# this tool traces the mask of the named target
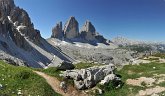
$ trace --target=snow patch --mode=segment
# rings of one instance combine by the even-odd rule
[[[8,33],[7,33],[10,39],[10,40],[14,41],[13,40],[10,35],[9,30]]]
[[[75,46],[80,47],[81,47],[83,46],[79,44],[75,44]]]
[[[7,16],[7,17],[10,22],[14,22],[12,21],[10,16]]]
[[[19,26],[16,28],[18,31],[19,33],[21,28],[22,29],[26,28],[26,26],[19,25],[21,26]]]

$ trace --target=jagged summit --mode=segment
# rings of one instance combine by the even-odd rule
[[[86,40],[93,41],[97,40],[96,39],[95,37],[96,35],[96,29],[95,28],[89,20],[87,20],[81,29],[80,33],[82,38]]]
[[[63,31],[62,28],[62,22],[57,23],[56,25],[52,30],[52,36],[50,37],[55,38],[56,38],[60,39],[64,37]]]
[[[65,24],[63,31],[61,29],[62,27],[59,28],[59,24],[58,24],[53,28],[51,37],[54,38],[63,39],[67,39],[68,41],[68,39],[72,41],[77,40],[75,41],[82,42],[87,42],[91,43],[92,41],[92,45],[94,43],[100,43],[109,44],[107,43],[107,39],[106,39],[101,35],[98,34],[100,33],[97,33],[95,28],[93,24],[92,24],[88,19],[82,27],[80,33],[79,30],[79,26],[78,21],[74,18],[76,17],[71,16],[67,22]],[[60,26],[62,26],[61,24]]]
[[[89,20],[87,20],[83,26],[81,30],[82,31],[90,32],[94,34],[96,34],[96,32],[95,28]]]
[[[76,17],[71,16],[67,22],[66,23],[64,27],[64,34],[66,38],[71,39],[78,37],[79,33],[79,26],[78,21],[74,18]]]
[[[15,6],[14,1],[12,0],[0,0],[0,8],[1,14],[0,12],[0,17],[9,15],[12,8],[13,9]]]
[[[39,30],[34,29],[33,22],[32,24],[29,16],[26,11],[18,7],[16,7],[13,0],[0,0],[0,29],[1,29],[0,32],[1,33],[6,36],[7,36],[7,35],[11,37],[17,45],[21,47],[25,47],[26,46],[24,41],[25,41],[23,37],[27,37],[36,44],[39,44],[40,42],[40,38],[41,38]],[[19,42],[22,41],[22,43]],[[18,35],[15,35],[16,34]]]
[[[25,65],[33,67],[45,67],[49,65],[50,66],[55,66],[64,60],[65,61],[73,61],[69,57],[62,53],[56,48],[55,48],[51,45],[44,39],[41,37],[40,32],[39,30],[35,29],[33,24],[27,12],[23,9],[16,6],[15,7],[14,0],[0,0],[0,59],[6,60],[11,62],[13,65],[13,62],[17,64],[18,65]],[[58,28],[60,29],[62,24],[61,25],[59,24]]]

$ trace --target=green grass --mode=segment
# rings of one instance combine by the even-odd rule
[[[126,65],[120,70],[116,70],[116,72],[114,72],[122,76],[122,82],[124,83],[122,87],[117,89],[115,89],[114,85],[111,83],[110,83],[105,86],[96,85],[98,86],[98,87],[104,90],[104,92],[103,96],[135,96],[138,92],[139,90],[143,90],[148,87],[146,85],[143,81],[142,83],[142,87],[136,86],[128,85],[125,83],[127,79],[133,79],[138,78],[143,76],[146,77],[152,77],[154,73],[155,74],[165,74],[165,64],[154,63],[150,63],[148,64],[132,65]],[[53,67],[51,68],[46,69],[42,70],[39,70],[43,72],[44,72],[49,75],[56,77],[60,80],[63,80],[61,79],[63,78],[59,77],[60,71]],[[76,64],[75,67],[76,69],[80,69],[85,68],[96,66],[101,66],[98,64],[82,63],[78,63],[80,64]],[[160,86],[164,86],[165,88],[165,82],[163,82],[158,85]],[[73,81],[71,80],[67,82],[70,82],[68,83],[72,85]],[[155,69],[152,68],[155,67]]]
[[[159,58],[147,58],[149,59],[145,59],[143,60],[155,61],[159,61]]]
[[[43,78],[42,78],[36,74],[32,72],[32,69],[25,67],[18,67],[4,63],[3,61],[0,61],[0,84],[4,85],[2,89],[0,89],[0,95],[3,96],[17,96],[18,90],[21,90],[21,93],[23,93],[23,96],[55,96],[60,96],[59,94],[55,93],[52,89]]]
[[[61,77],[58,75],[61,73],[60,70],[59,70],[55,67],[49,67],[51,68],[44,69],[41,71],[51,76],[53,76],[60,80],[61,80]]]
[[[134,96],[139,92],[137,91],[142,90],[146,88],[145,84],[142,83],[143,86],[141,87],[128,85],[125,83],[127,79],[133,79],[138,78],[143,76],[146,77],[152,77],[154,73],[155,74],[165,74],[165,64],[154,63],[150,63],[148,64],[132,65],[125,65],[121,70],[117,71],[116,72],[116,73],[121,75],[122,76],[122,80],[124,84],[121,88],[117,89],[112,89],[111,87],[112,85],[103,86],[105,87],[103,88],[100,89],[104,89],[106,86],[108,89],[108,87],[112,90],[108,90],[102,95],[105,96]],[[158,85],[164,87],[165,87],[165,82],[163,82]],[[156,67],[154,70],[153,67]]]
[[[152,56],[163,58],[161,59],[165,59],[165,53],[157,53]]]
[[[79,62],[81,63],[75,64],[75,69],[83,69],[95,66],[101,66],[103,64],[99,64],[87,63]]]
[[[147,88],[146,84],[143,81],[142,83],[142,87],[136,86],[128,85],[125,83],[127,79],[133,79],[138,78],[143,76],[146,77],[152,77],[154,73],[155,74],[165,74],[165,64],[154,63],[150,63],[148,64],[132,65],[126,65],[120,70],[116,70],[115,74],[116,73],[122,76],[122,82],[124,83],[122,87],[117,89],[116,89],[112,83],[110,83],[105,86],[96,85],[100,88],[104,90],[104,92],[103,96],[134,96],[140,91],[138,90],[143,90]],[[51,68],[50,68],[42,70],[38,69],[43,72],[44,72],[49,75],[56,77],[60,80],[63,78],[59,77],[60,71],[58,70],[54,67],[53,67]],[[75,65],[75,69],[79,69],[91,67],[96,66],[101,66],[98,64],[82,63],[80,63]],[[157,85],[161,86],[165,87],[165,82],[163,82]],[[73,81],[71,80],[67,82],[72,85]],[[152,68],[155,67],[155,69]]]
[[[128,77],[129,78],[132,79],[141,77],[142,76],[150,77],[154,75],[152,74],[165,74],[165,64],[163,63],[164,64],[157,63],[153,63],[155,62],[147,64],[133,65],[127,65],[123,67],[124,68],[117,72],[117,73],[121,75],[125,81]],[[128,74],[129,72],[127,71],[130,71],[134,74]],[[152,68],[155,67],[155,69]]]
[[[64,79],[58,75],[61,74],[61,70],[59,70],[55,67],[49,67],[51,68],[43,69],[39,70],[51,76],[56,77],[59,81],[63,81]],[[72,79],[68,79],[66,83],[73,85],[74,85],[74,83]]]
[[[9,94],[9,96],[17,96],[14,94],[10,94],[13,92],[17,93],[17,91],[20,87],[23,91],[25,95],[25,96],[29,94],[32,96],[40,95],[41,96],[57,96],[50,87],[45,81],[45,80],[41,78],[37,75],[32,72],[33,69],[31,69],[24,67],[16,67],[9,65],[5,64],[4,65],[2,61],[0,64],[0,68],[2,69],[0,72],[0,74],[9,74],[10,76],[10,78],[8,82],[7,79],[5,79],[6,83],[2,80],[2,76],[4,78],[2,75],[0,78],[0,83],[3,82],[2,85],[8,84],[2,91],[0,94]],[[97,86],[105,91],[103,95],[104,96],[135,96],[138,92],[139,90],[143,90],[147,88],[146,84],[143,81],[142,83],[142,87],[129,85],[126,84],[126,80],[129,79],[133,79],[138,78],[143,76],[146,77],[152,77],[154,73],[155,74],[165,74],[165,64],[153,63],[148,63],[150,64],[131,65],[126,65],[120,70],[116,70],[115,74],[116,73],[122,76],[122,82],[124,83],[122,87],[117,89],[116,89],[112,83],[107,84],[106,86],[102,86],[98,85]],[[59,76],[60,72],[57,68],[53,67],[46,69],[35,69],[36,70],[41,71],[47,74],[55,77],[59,79],[60,80],[62,80],[63,79]],[[79,69],[91,67],[96,66],[100,66],[99,64],[81,63],[75,65],[75,69]],[[160,86],[165,87],[165,82],[161,82],[163,83],[157,84]],[[71,80],[67,82],[72,85],[73,81],[74,80]],[[4,68],[1,66],[5,66]],[[155,67],[155,69],[152,68]],[[9,76],[7,75],[6,75],[4,76]],[[11,78],[12,76],[12,80]]]

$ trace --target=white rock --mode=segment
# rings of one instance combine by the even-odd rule
[[[20,91],[16,94],[21,95],[22,95],[22,91],[21,93]]]
[[[103,84],[104,84],[110,81],[111,80],[116,79],[116,75],[114,73],[113,75],[114,68],[115,70],[114,65],[104,65],[106,66],[101,66],[97,67],[99,66],[91,67],[86,69],[74,70],[70,70],[64,71],[62,75],[60,75],[64,77],[64,78],[68,77],[73,79],[74,81],[74,83],[77,89],[87,89],[92,87],[102,80]]]
[[[1,85],[0,83],[0,89],[4,88],[3,87],[2,83]]]
[[[105,77],[103,78],[105,79],[101,81],[100,84],[103,85],[106,83],[107,83],[111,80],[114,80],[116,75],[114,74],[110,74],[108,75]]]

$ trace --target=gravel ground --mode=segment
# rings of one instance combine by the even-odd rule
[[[61,41],[57,39],[51,38],[50,38],[46,40],[48,41],[48,42],[55,47],[56,47],[63,52],[72,58],[79,62],[91,62],[105,64],[113,63],[114,64],[120,65],[128,63],[131,58],[132,60],[132,56],[130,55],[134,52],[126,51],[128,50],[118,49],[116,45],[112,43],[109,44],[111,45],[99,44],[96,46],[91,45],[87,43],[73,42],[72,43],[64,41]]]

